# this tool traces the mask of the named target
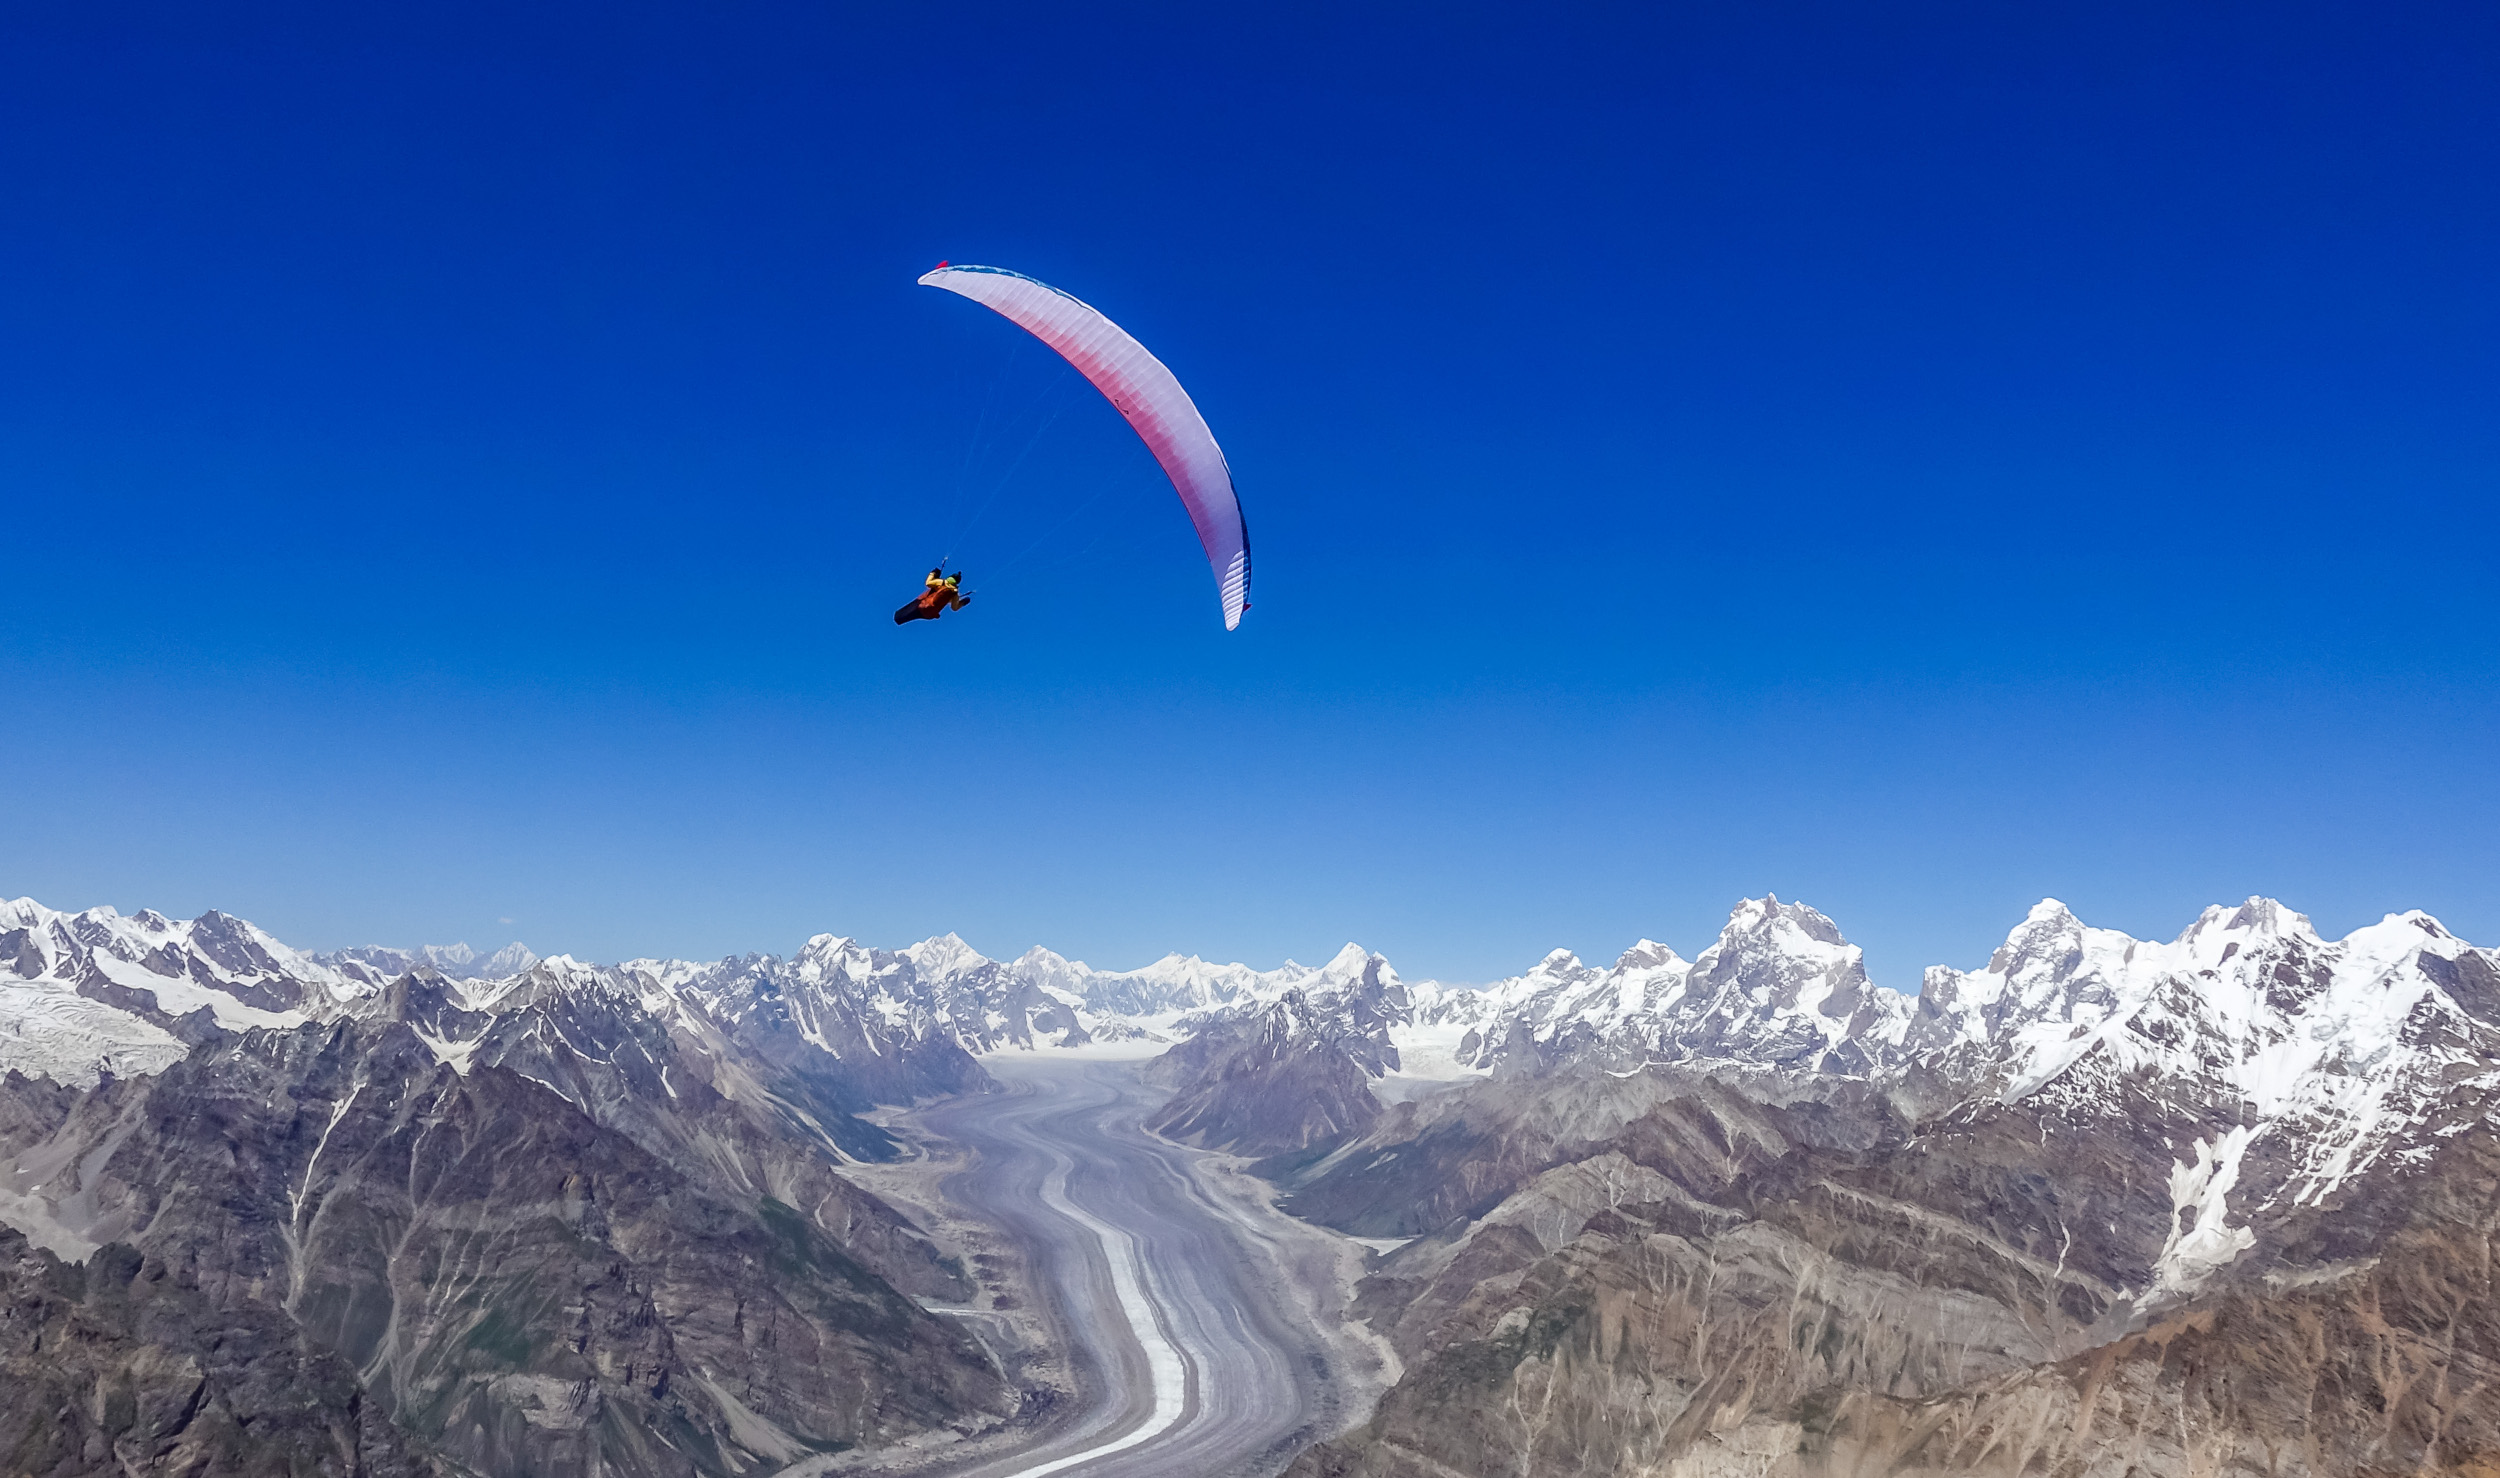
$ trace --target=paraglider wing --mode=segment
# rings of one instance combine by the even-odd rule
[[[1235,629],[1248,602],[1250,563],[1245,525],[1227,463],[1201,414],[1169,369],[1135,339],[1091,306],[1046,284],[1004,269],[980,266],[942,266],[918,279],[922,285],[942,288],[986,305],[1025,329],[1062,356],[1112,402],[1146,444],[1175,487],[1192,520],[1218,582],[1226,629]]]

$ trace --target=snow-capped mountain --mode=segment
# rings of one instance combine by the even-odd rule
[[[943,1293],[960,1274],[916,1229],[842,1178],[848,1163],[891,1152],[864,1108],[988,1086],[982,1057],[1020,1052],[1152,1056],[1162,1133],[1262,1158],[1300,1213],[1366,1236],[1427,1234],[1366,1284],[1417,1379],[1347,1451],[1401,1475],[1398,1453],[1502,1451],[1526,1469],[1621,1471],[1707,1447],[1790,1453],[1842,1390],[1850,1440],[1887,1453],[1933,1424],[1883,1416],[1886,1402],[1963,1401],[2001,1427],[2055,1408],[2080,1433],[2062,1372],[2088,1358],[2128,1361],[2128,1431],[2173,1423],[2165,1341],[2218,1308],[2275,1331],[2214,1347],[2251,1363],[2231,1391],[2267,1392],[2283,1359],[2316,1391],[2357,1378],[2341,1353],[2420,1313],[2415,1362],[2454,1359],[2451,1312],[2482,1297],[2500,1084],[2500,957],[2411,912],[2332,939],[2268,899],[2209,909],[2166,943],[2088,926],[2054,899],[2033,908],[1980,969],[1931,968],[1915,998],[1878,988],[1834,922],[1802,903],[1747,899],[1696,956],[1644,939],[1601,968],[1559,949],[1519,976],[1478,989],[1402,980],[1387,959],[1351,944],[1323,964],[1262,970],[1174,954],[1137,970],[1103,971],[1042,948],[993,960],[951,934],[890,951],[825,933],[792,954],[594,964],[513,947],[296,951],[242,920],[0,904],[0,1070],[11,1138],[0,1158],[0,1222],[60,1256],[98,1255],[109,1238],[206,1249],[269,1286],[288,1315],[338,1316],[341,1349],[365,1336],[324,1268],[430,1266],[401,1233],[373,1242],[346,1210],[417,1195],[451,1228],[478,1213],[610,1238],[609,1205],[670,1183],[597,1258],[684,1257],[732,1237],[779,1235],[792,1208],[894,1289]],[[898,1301],[891,1322],[919,1365],[962,1385],[948,1411],[977,1410],[987,1366]],[[726,1261],[684,1296],[691,1308],[768,1293]],[[1693,1427],[1677,1402],[1739,1368],[1748,1393]],[[404,1155],[459,1142],[476,1180],[412,1178]],[[2343,1403],[2364,1429],[2379,1399],[2448,1385],[2381,1360],[2396,1386]],[[114,1144],[144,1144],[138,1177],[66,1173]],[[1475,1416],[1550,1407],[1564,1416],[1480,1432]],[[495,1147],[518,1138],[563,1150],[502,1160]],[[1962,1453],[1938,1449],[1922,1470],[1962,1471]],[[432,1138],[438,1112],[473,1128]]]
[[[176,921],[149,910],[127,918],[109,907],[65,914],[27,899],[0,902],[0,1067],[91,1085],[102,1071],[124,1076],[158,1071],[210,1035],[262,1027],[292,1027],[372,996],[379,983],[371,976],[344,972],[285,945],[246,921],[213,911],[191,921]]]
[[[1317,968],[1290,962],[1266,971],[1174,954],[1136,970],[1101,971],[1038,946],[1014,960],[991,960],[951,933],[898,950],[875,949],[848,938],[818,935],[786,964],[762,957],[705,968],[667,962],[635,961],[630,968],[682,974],[690,988],[728,1020],[745,1020],[752,1012],[792,1011],[800,1035],[819,1030],[816,1012],[865,1012],[896,1034],[946,1036],[969,1053],[1087,1047],[1098,1043],[1135,1041],[1150,1049],[1193,1037],[1217,1022],[1298,996],[1304,1013],[1338,1022],[1334,1034],[1376,1038],[1369,1070],[1377,1074],[1397,1066],[1386,1030],[1407,1020],[1403,989],[1385,960],[1352,943]],[[724,982],[751,977],[754,983],[732,987]]]
[[[1422,1471],[2097,1474],[2455,1471],[2495,1449],[2494,1189],[2500,1169],[2500,962],[2420,913],[2397,914],[2332,941],[2278,903],[2209,908],[2168,943],[2087,927],[2054,900],[2034,908],[1982,970],[1931,969],[1915,1002],[1868,993],[1854,954],[1818,914],[1768,902],[1740,906],[1721,942],[1687,969],[1650,947],[1603,971],[1561,953],[1468,1001],[1418,990],[1418,1015],[1482,1021],[1477,1047],[1505,1072],[1392,1110],[1336,1147],[1268,1162],[1298,1213],[1361,1236],[1418,1236],[1374,1267],[1357,1300],[1408,1363],[1368,1424],[1297,1461],[1288,1478],[1400,1478]]]
[[[852,1108],[980,1087],[986,1079],[968,1055],[1004,1029],[1004,1012],[989,1010],[979,991],[993,976],[972,970],[950,990],[944,979],[924,979],[907,954],[867,949],[846,938],[819,934],[789,959],[763,955],[734,957],[708,966],[675,961],[635,961],[619,968],[693,1003],[747,1052],[817,1086],[815,1091]]]
[[[786,1027],[803,1040],[875,1029],[899,1038],[945,1037],[969,1053],[1085,1047],[1099,1042],[1141,1040],[1150,1048],[1190,1037],[1228,1012],[1259,1007],[1301,990],[1322,1011],[1347,1009],[1359,997],[1367,962],[1387,963],[1352,944],[1320,968],[1292,963],[1268,972],[1173,954],[1139,970],[1105,972],[1038,947],[1011,961],[991,960],[951,933],[898,950],[877,949],[842,936],[818,935],[788,962],[765,956],[743,957],[708,966],[638,960],[623,967],[677,982],[728,1023],[760,1022],[759,1032]]]
[[[1387,960],[1350,943],[1326,965],[1285,985],[1274,996],[1260,995],[1189,1015],[1179,1023],[1188,1038],[1156,1061],[1155,1081],[1174,1092],[1148,1126],[1186,1142],[1258,1155],[1297,1151],[1362,1132],[1378,1119],[1383,1104],[1370,1085],[1402,1067],[1396,1034],[1412,1020],[1410,995]]]
[[[1326,1042],[1345,1051],[1372,1077],[1395,1071],[1401,1066],[1393,1029],[1407,1025],[1412,1017],[1410,994],[1387,959],[1350,942],[1326,964],[1311,970],[1289,962],[1284,968],[1251,976],[1242,989],[1224,1003],[1186,1013],[1172,1024],[1177,1032],[1193,1038],[1214,1027],[1258,1024],[1258,1029],[1278,1032],[1280,1041]]]
[[[206,1451],[155,1462],[90,1443],[116,1471],[314,1471],[266,1451],[291,1420],[365,1421],[340,1473],[737,1473],[780,1464],[804,1445],[848,1447],[1002,1414],[1013,1398],[978,1342],[918,1300],[960,1301],[973,1289],[960,1263],[905,1214],[844,1175],[853,1160],[891,1155],[891,1139],[742,1047],[664,981],[556,957],[484,985],[418,970],[328,1016],[279,1030],[218,1032],[156,1072],[78,1087],[0,1072],[0,1278],[21,1339],[0,1411],[22,1418],[30,1373],[59,1388],[118,1390],[124,1408],[241,1401],[235,1420],[189,1426]],[[77,1267],[112,1270],[115,1331],[60,1306],[34,1307],[29,1292],[77,1285]],[[599,1426],[540,1419],[549,1412],[599,1411]],[[398,1462],[408,1441],[451,1462]]]
[[[1341,1053],[1387,1098],[1401,1077],[1669,1067],[1876,1082],[1923,1115],[1969,1103],[2030,1101],[2066,1120],[2109,1116],[2193,1125],[2205,1196],[2311,1201],[2425,1124],[2460,1086],[2489,1083],[2500,1034],[2494,959],[2416,912],[2327,942],[2306,919],[2265,899],[2207,911],[2176,940],[2158,944],[2087,926],[2053,899],[2032,910],[1982,970],[1929,969],[1918,998],[1877,988],[1833,921],[1806,905],[1769,898],[1739,903],[1717,940],[1693,959],[1643,939],[1602,970],[1558,949],[1524,974],[1477,990],[1401,982],[1387,960],[1351,944],[1322,965],[1258,969],[1174,954],[1135,970],[1103,971],[1038,947],[1013,960],[989,959],[952,934],[889,951],[828,933],[790,955],[594,966],[513,945],[488,956],[463,946],[304,953],[222,912],[183,923],[154,913],[58,912],[26,899],[0,905],[0,1066],[76,1083],[157,1071],[211,1036],[367,1012],[390,980],[423,969],[454,984],[463,1008],[486,1020],[553,993],[611,998],[690,1040],[709,1034],[846,1109],[977,1085],[976,1057],[994,1051],[1080,1049],[1126,1039],[1145,1052],[1210,1034]]]
[[[2054,900],[2038,906],[1982,971],[1930,968],[1921,997],[1901,997],[1868,982],[1860,953],[1822,913],[1768,897],[1739,904],[1716,942],[1690,963],[1660,942],[1640,940],[1605,970],[1558,949],[1526,974],[1479,988],[1406,983],[1407,1024],[1484,1028],[1483,1066],[1525,1041],[1551,1061],[1713,1061],[1861,1074],[1917,1056],[1952,1079],[1973,1079],[2012,1050],[2043,1083],[2102,1037],[2070,1035],[2075,1024],[2111,1026],[2150,997],[2154,979],[2226,969],[2234,980],[2247,977],[2258,936],[2282,932],[2291,970],[2316,951],[2368,960],[2389,938],[2410,947],[2406,931],[2326,945],[2305,920],[2266,900],[2210,911],[2175,944],[2159,945],[2084,926]],[[820,934],[786,961],[758,954],[708,962],[645,959],[592,968],[564,958],[566,969],[623,972],[712,1000],[747,975],[839,996],[893,1031],[944,1031],[973,1053],[1014,1046],[1081,1045],[1106,1028],[1183,1036],[1237,1006],[1270,1003],[1299,988],[1313,1000],[1339,1000],[1375,956],[1353,944],[1319,967],[1287,963],[1270,971],[1173,954],[1137,970],[1100,971],[1037,946],[1013,961],[989,960],[951,933],[894,951]],[[20,899],[0,905],[0,978],[90,989],[150,1016],[178,1021],[202,1010],[226,1030],[349,1008],[397,976],[419,968],[482,988],[521,977],[539,958],[517,942],[487,956],[465,945],[303,952],[221,912],[183,923],[149,912],[126,918],[106,907],[68,914]],[[2421,915],[2403,915],[2408,920],[2461,955],[2478,953]],[[2240,1010],[2213,1030],[2257,1029],[2255,1016]],[[2219,940],[2200,964],[2195,940]],[[2341,1006],[2356,1027],[2367,1013]]]
[[[1717,941],[1690,963],[1664,944],[1642,939],[1604,971],[1587,966],[1569,951],[1557,949],[1526,974],[1485,987],[1478,1002],[1462,1004],[1455,994],[1439,995],[1427,1010],[1445,1020],[1467,1011],[1481,1034],[1473,1064],[1531,1070],[1588,1061],[1623,1070],[1651,1063],[1718,1064],[1811,1073],[1866,1074],[1893,1056],[1912,1012],[1906,999],[1869,983],[1859,948],[1848,943],[1831,920],[1809,907],[1768,897],[1739,903]]]
[[[1933,1097],[2024,1105],[2064,1125],[2154,1124],[2178,1138],[2181,1157],[2172,1192],[2186,1227],[2163,1259],[2163,1278],[2183,1286],[2250,1245],[2254,1235],[2230,1216],[2315,1204],[2387,1154],[2423,1161],[2500,1087],[2500,955],[2465,944],[2421,912],[2394,915],[2333,942],[2322,938],[2308,919],[2266,899],[2252,899],[2235,909],[2209,908],[2173,942],[2157,944],[2086,926],[2054,899],[2038,905],[1981,972],[1931,969],[1900,1059],[1904,1077]]]
[[[127,918],[106,907],[68,914],[24,898],[0,904],[0,1067],[77,1086],[161,1071],[203,1041],[260,1028],[286,1028],[377,1011],[390,982],[416,975],[439,982],[467,1025],[465,1038],[435,1037],[444,1053],[470,1053],[491,1024],[560,997],[627,1011],[670,1031],[726,1041],[743,1030],[843,1110],[978,1084],[980,1075],[960,1047],[954,1014],[967,1022],[961,1038],[986,1047],[1001,1029],[963,1003],[989,976],[966,968],[935,977],[956,987],[937,1001],[904,956],[876,956],[824,935],[790,961],[757,955],[710,963],[643,961],[597,967],[560,955],[544,960],[519,944],[486,956],[464,947],[366,948],[319,955],[291,948],[246,922],[215,911],[185,923],[148,911]],[[970,965],[939,950],[935,964]]]
[[[1175,953],[1135,970],[1101,971],[1038,947],[1004,968],[1008,976],[1045,992],[1073,1009],[1091,1040],[1115,1040],[1136,1035],[1165,1040],[1184,1039],[1239,1008],[1257,1009],[1300,991],[1311,1009],[1324,1013],[1352,1009],[1353,1003],[1403,991],[1385,959],[1349,942],[1327,962],[1314,968],[1291,960],[1272,970],[1259,970],[1241,963],[1218,964]],[[1403,997],[1391,1015],[1404,1021]]]
[[[655,1020],[692,1014],[785,1070],[814,1074],[853,1108],[976,1084],[980,1075],[964,1054],[1068,1048],[1128,1040],[1145,1052],[1190,1036],[1224,1013],[1306,993],[1305,1011],[1345,1011],[1372,956],[1352,945],[1322,967],[1287,964],[1269,971],[1174,954],[1137,970],[1101,971],[1038,947],[1012,961],[989,960],[952,933],[891,951],[832,934],[815,935],[794,956],[744,955],[711,962],[643,959],[596,967],[562,955],[544,959],[517,942],[488,955],[466,946],[363,947],[317,954],[293,949],[246,922],[217,912],[183,923],[147,911],[127,919],[107,907],[67,914],[24,899],[0,905],[0,1067],[79,1084],[158,1071],[209,1037],[261,1027],[288,1027],[367,1010],[391,982],[416,972],[454,983],[461,1008],[492,1018],[553,991],[631,1000]],[[1379,1038],[1365,1065],[1376,1074],[1396,1064],[1380,1020],[1348,1018],[1348,1031]]]
[[[1463,1032],[1460,1062],[1530,1076],[1662,1068],[1761,1080],[1774,1097],[1853,1081],[1888,1097],[1913,1119],[1964,1120],[2008,1104],[2065,1133],[2145,1136],[2170,1167],[2173,1230],[2143,1296],[2188,1290],[2255,1243],[2250,1220],[2319,1204],[2350,1179],[2383,1162],[2421,1164],[2500,1092],[2500,953],[2466,944],[2424,913],[2399,914],[2330,942],[2305,918],[2265,898],[2207,910],[2174,941],[2152,942],[2085,925],[2054,899],[2035,907],[1982,970],[1929,969],[1916,999],[1872,987],[1857,950],[1816,910],[1770,899],[1740,903],[1718,941],[1688,965],[1666,946],[1645,940],[1603,971],[1557,950],[1527,973],[1473,992],[1421,986],[1414,992],[1417,1023]]]
[[[1067,961],[1038,948],[1017,963],[1037,970],[1036,978],[1049,980],[1081,998],[1088,1010],[1110,1016],[1151,1017],[1216,1008],[1256,997],[1273,997],[1319,973],[1289,960],[1276,970],[1260,971],[1241,963],[1214,964],[1194,956],[1170,954],[1142,968],[1126,971],[1095,971],[1081,962]]]
[[[310,958],[340,973],[379,984],[418,969],[427,969],[454,980],[498,980],[517,975],[538,961],[539,956],[517,940],[490,953],[481,952],[464,943],[422,946],[412,949],[366,946],[315,954]]]

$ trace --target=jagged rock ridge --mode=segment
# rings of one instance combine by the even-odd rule
[[[1672,1033],[1702,973],[1647,950],[1607,973],[1556,958],[1472,1005],[1511,1030],[1480,1049],[1511,1072],[1391,1111],[1326,1157],[1274,1162],[1303,1214],[1369,1235],[1419,1234],[1366,1279],[1363,1305],[1409,1359],[1409,1371],[1366,1426],[1299,1459],[1302,1477],[1506,1472],[2168,1474],[2482,1471],[2500,1457],[2500,1315],[2492,1113],[2500,1104],[2500,963],[2419,914],[2398,915],[2332,942],[2280,905],[2257,900],[2207,913],[2167,945],[2087,928],[2053,900],[2035,909],[1982,971],[1931,971],[1918,1002],[1799,1023],[1783,1014],[1848,996],[1839,940],[1806,929],[1794,963],[1752,970],[1753,989]],[[1773,1027],[1759,1048],[1712,1026],[1750,1007]],[[1739,908],[1723,947],[1760,933],[1765,907]],[[1816,1035],[1861,1052],[1808,1062]]]
[[[1408,995],[1387,960],[1351,944],[1320,971],[1271,998],[1259,996],[1188,1019],[1189,1038],[1156,1060],[1152,1079],[1174,1093],[1149,1124],[1150,1129],[1185,1142],[1252,1155],[1269,1155],[1336,1143],[1370,1128],[1383,1108],[1369,1084],[1401,1066],[1392,1030],[1412,1019]]]
[[[500,980],[452,980],[425,968],[378,986],[218,916],[189,925],[18,910],[17,983],[26,995],[91,1002],[151,1028],[161,1013],[200,1037],[185,1055],[125,1078],[108,1057],[84,1083],[0,1073],[0,1218],[39,1246],[11,1254],[8,1293],[38,1345],[76,1338],[95,1351],[81,1377],[136,1404],[26,1427],[16,1452],[69,1452],[61,1471],[199,1459],[201,1471],[327,1470],[339,1452],[368,1451],[360,1470],[725,1475],[925,1432],[996,1425],[1019,1401],[977,1343],[916,1300],[963,1298],[965,1273],[906,1219],[840,1174],[843,1161],[888,1153],[886,1136],[851,1115],[873,1103],[986,1085],[956,1042],[807,996],[797,967],[770,962],[685,977],[550,958]],[[751,1032],[763,1003],[796,997],[807,1034]],[[230,984],[258,994],[261,1005],[167,1009]],[[287,1360],[307,1383],[294,1400],[265,1388]],[[247,1370],[217,1352],[262,1349]],[[98,980],[127,996],[78,995]]]
[[[2249,1466],[2258,1414],[2298,1429],[2310,1471],[2471,1466],[2481,1441],[2489,1221],[2468,1177],[2489,1164],[2500,968],[2422,914],[2398,915],[2335,942],[2265,899],[2210,911],[2168,944],[2092,929],[2045,901],[1979,971],[1932,970],[1916,1000],[1878,989],[1830,919],[1772,898],[1738,906],[1718,941],[1691,960],[1645,941],[1602,970],[1565,953],[1483,991],[1401,982],[1385,960],[1351,946],[1325,966],[1262,972],[1179,957],[1112,974],[1042,951],[993,962],[949,936],[896,952],[820,935],[794,956],[590,967],[559,955],[509,975],[379,977],[380,954],[303,956],[236,920],[54,914],[23,903],[0,917],[0,1061],[69,1063],[54,1084],[12,1080],[0,1098],[0,1214],[59,1256],[177,1267],[113,1168],[135,1152],[107,1109],[194,1082],[182,1055],[340,1032],[409,1053],[404,1090],[523,1103],[574,1126],[564,1154],[643,1156],[732,1223],[764,1229],[798,1209],[879,1287],[939,1288],[950,1273],[921,1237],[838,1180],[841,1159],[882,1152],[865,1105],[982,1086],[979,1053],[1168,1040],[1166,1133],[1263,1155],[1304,1214],[1366,1235],[1419,1237],[1377,1269],[1364,1299],[1411,1365],[1371,1426],[1303,1460],[1311,1472],[1803,1470],[1812,1465],[2022,1471],[2028,1451],[2071,1473],[2131,1451],[2154,1473]],[[456,1456],[561,1471],[603,1433],[590,1408],[703,1430],[676,1458],[721,1466],[978,1415],[986,1396],[969,1386],[946,1412],[851,1392],[839,1402],[749,1379],[674,1417],[593,1376],[558,1403],[534,1367],[451,1369],[422,1341],[395,1356],[433,1374],[406,1382],[366,1360],[376,1399],[444,1401],[495,1437]],[[217,1308],[318,1310],[245,1276],[224,1232]],[[1428,1051],[1463,1081],[1398,1101]],[[315,1160],[335,1091],[289,1121]],[[532,1199],[611,1215],[598,1187]],[[318,1337],[382,1354],[352,1319]],[[407,1462],[425,1462],[441,1434],[416,1420]],[[2083,1436],[2004,1444],[2046,1419]],[[831,1337],[794,1307],[788,1339]],[[587,1446],[558,1450],[530,1434],[561,1428]],[[2323,1329],[2357,1354],[2313,1359]]]

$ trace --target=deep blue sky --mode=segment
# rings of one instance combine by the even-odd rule
[[[1414,975],[1485,979],[1563,945],[1605,958],[1644,933],[1698,951],[1740,895],[1774,891],[1831,912],[1896,987],[1936,960],[1973,966],[2044,893],[2105,924],[2167,937],[2207,902],[2273,893],[2335,932],[2416,905],[2485,943],[2500,936],[2500,13],[2487,6],[1743,5],[1660,10],[1276,7],[125,6],[10,6],[0,24],[1,892],[250,917],[303,945],[509,938],[596,958],[788,948],[821,928],[892,944],[951,928],[993,954],[1040,942],[1112,967],[1179,949],[1267,964],[1361,939]],[[1229,637],[1180,506],[1111,410],[1000,319],[912,281],[940,258],[1009,265],[1083,295],[1147,341],[1189,384],[1232,458],[1258,554],[1255,610]],[[898,632],[886,617],[964,524],[957,550],[983,596],[963,617]]]

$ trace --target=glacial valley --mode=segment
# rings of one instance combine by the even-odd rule
[[[2043,901],[1980,969],[1931,968],[1914,996],[1879,987],[1834,922],[1802,904],[1754,899],[1693,959],[1646,940],[1599,967],[1562,952],[1485,987],[1411,982],[1364,949],[1266,971],[1181,957],[1105,972],[1040,949],[994,961],[949,935],[896,951],[820,934],[792,955],[591,964],[514,947],[299,951],[240,919],[0,906],[0,1473],[457,1474],[1379,1475],[2328,1474],[2499,1470],[2500,959],[2414,912],[2330,940],[2271,900],[2208,909],[2173,941],[2133,940]]]

